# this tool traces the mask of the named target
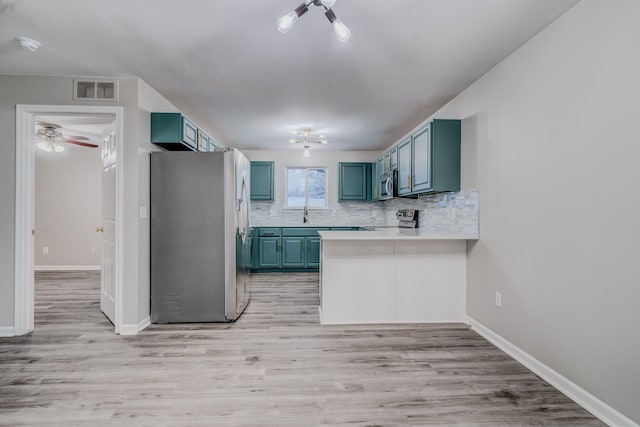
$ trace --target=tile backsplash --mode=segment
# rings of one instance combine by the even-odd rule
[[[303,211],[299,209],[285,209],[284,202],[277,201],[273,202],[251,201],[251,223],[253,227],[276,226],[335,226],[398,225],[395,214],[398,209],[412,208],[419,210],[419,228],[425,231],[437,233],[478,234],[478,208],[479,196],[477,188],[457,192],[441,193],[421,196],[416,199],[401,198],[382,202],[350,202],[330,203],[329,209],[317,210],[310,209],[308,216],[309,220],[308,224],[303,224]]]

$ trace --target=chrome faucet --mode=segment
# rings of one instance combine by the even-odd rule
[[[306,205],[305,204],[303,211],[303,223],[307,223],[308,221],[308,209]]]

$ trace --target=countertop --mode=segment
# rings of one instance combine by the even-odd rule
[[[317,231],[322,240],[478,240],[479,236],[474,234],[466,234],[436,233],[428,230],[394,227],[376,227],[376,230],[348,231]]]

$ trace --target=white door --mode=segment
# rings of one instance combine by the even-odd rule
[[[115,132],[111,132],[104,139],[102,147],[102,162],[103,166],[102,181],[102,224],[97,227],[97,231],[103,234],[102,268],[101,275],[101,286],[100,305],[101,309],[110,321],[115,325],[115,218],[116,214],[115,203],[116,175],[116,136]]]

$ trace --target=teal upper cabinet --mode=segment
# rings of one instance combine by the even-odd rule
[[[372,173],[373,177],[373,200],[379,200],[381,196],[381,187],[380,189],[381,181],[381,177],[384,173],[384,156],[376,161],[373,165],[374,172]]]
[[[216,148],[220,148],[220,145],[211,137],[209,137],[209,147],[208,151],[212,152],[215,151]]]
[[[390,170],[398,169],[397,168],[398,164],[397,147],[395,147],[391,150],[390,155]]]
[[[397,149],[398,179],[398,195],[406,195],[411,193],[412,158],[412,140],[409,138],[398,145]]]
[[[274,162],[258,161],[260,162],[251,162],[250,177],[250,182],[251,200],[266,200],[270,201],[274,200]]]
[[[199,130],[198,135],[197,145],[198,147],[198,151],[204,152],[208,152],[209,150],[210,139],[208,135],[205,133]]]
[[[339,201],[364,201],[371,200],[371,163],[339,162]]]
[[[461,120],[434,120],[432,124],[431,136],[432,140],[431,152],[432,158],[432,191],[436,192],[453,191],[460,191],[461,165]]]
[[[436,119],[414,133],[410,138],[398,145],[397,149],[399,185],[399,195],[415,195],[433,192],[460,191],[460,162],[461,140],[461,128],[459,120],[446,120]]]
[[[159,113],[151,112],[151,142],[168,150],[181,151],[198,150],[198,128],[187,118],[180,113]]]
[[[412,163],[412,169],[413,173],[410,182],[411,192],[422,192],[432,190],[431,179],[431,133],[431,126],[430,124],[415,133],[412,137],[413,142]]]

